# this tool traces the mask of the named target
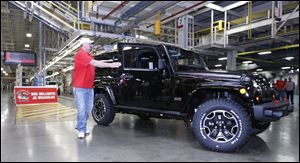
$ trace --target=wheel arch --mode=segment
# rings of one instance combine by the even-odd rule
[[[195,90],[191,93],[190,94],[185,103],[184,112],[187,112],[189,115],[193,115],[194,113],[194,109],[198,107],[200,105],[212,99],[216,99],[223,98],[229,99],[236,102],[241,105],[244,106],[246,101],[245,101],[239,92],[237,88],[237,90],[232,88],[211,88],[205,87],[207,88],[200,88]]]
[[[114,93],[111,87],[109,86],[104,86],[102,87],[94,88],[94,95],[101,93],[106,94],[110,99],[113,104],[113,105],[117,104]]]

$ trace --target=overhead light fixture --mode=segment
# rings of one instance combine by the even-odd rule
[[[5,74],[5,76],[8,76],[8,74]]]
[[[248,64],[252,63],[252,61],[243,61],[244,64]]]
[[[29,44],[25,44],[25,47],[28,48],[31,46]]]
[[[221,64],[217,64],[217,65],[214,66],[216,67],[221,67],[222,65]]]
[[[136,38],[145,39],[150,39],[148,37],[141,35],[136,35]]]
[[[28,38],[32,37],[32,34],[31,33],[27,33],[26,36],[26,37],[30,37]]]
[[[129,50],[133,48],[131,47],[127,47],[127,46],[122,49],[124,50]]]
[[[294,59],[294,57],[286,57],[283,59],[290,61]]]
[[[263,51],[265,52],[260,52],[257,54],[262,55],[271,54],[273,52],[269,51]]]
[[[5,69],[1,68],[1,72],[2,71]]]
[[[259,71],[257,72],[262,71],[263,71],[263,69],[256,69],[256,71]]]
[[[45,79],[47,79],[55,76],[61,74],[59,72],[55,72],[55,73],[49,76],[46,76]]]
[[[281,67],[282,70],[290,69],[292,67]]]
[[[227,60],[227,57],[221,57],[223,58],[218,58],[219,61],[223,60]]]
[[[299,68],[298,67],[297,72],[299,72]]]

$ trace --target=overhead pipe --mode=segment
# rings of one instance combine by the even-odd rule
[[[142,10],[146,8],[153,3],[155,2],[153,1],[142,1],[138,3],[133,7],[128,10],[123,14],[120,17],[115,23],[115,25],[116,25],[124,19],[131,17],[142,11]]]
[[[202,1],[198,3],[191,6],[187,8],[177,12],[173,14],[172,15],[165,18],[160,21],[162,22],[175,16],[189,10],[194,8],[195,7],[204,3],[204,2],[208,2],[206,1]],[[154,23],[148,26],[146,27],[148,28],[154,25]]]
[[[102,20],[106,19],[108,17],[113,13],[119,9],[125,6],[125,4],[129,2],[130,1],[124,1],[121,3],[106,15],[102,18]]]
[[[256,37],[254,40],[250,41],[244,42],[237,44],[237,46],[241,46],[255,43],[262,41],[263,41],[267,40],[272,41],[271,39],[271,35],[267,35],[267,36]],[[285,32],[281,32],[276,35],[278,36],[287,36],[297,34],[299,33],[299,30],[290,30],[292,31]]]
[[[256,53],[262,52],[265,51],[273,51],[280,50],[284,50],[292,48],[298,48],[299,46],[299,44],[292,44],[294,45],[289,45],[273,48],[269,49],[259,50],[244,52],[238,53],[238,56],[251,54]]]
[[[240,59],[253,61],[257,62],[261,62],[265,63],[274,64],[280,65],[281,63],[276,62],[268,60],[264,60],[252,58],[244,57],[237,57]],[[285,64],[286,66],[299,67],[298,65],[290,64]]]

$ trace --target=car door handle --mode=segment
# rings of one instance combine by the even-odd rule
[[[127,74],[123,74],[121,75],[121,79],[127,79],[128,80],[133,78],[133,75],[129,74],[125,73]]]

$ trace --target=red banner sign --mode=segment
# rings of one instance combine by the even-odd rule
[[[50,103],[54,103],[58,102],[57,87],[55,86],[37,87],[39,86],[34,87],[30,86],[26,87],[19,86],[15,86],[14,94],[15,96],[15,101],[16,105],[27,104],[33,104]]]

